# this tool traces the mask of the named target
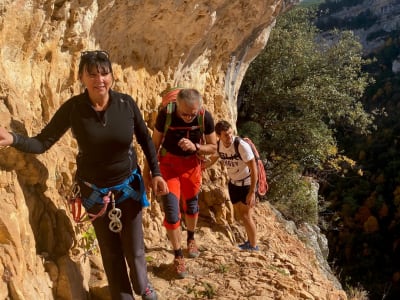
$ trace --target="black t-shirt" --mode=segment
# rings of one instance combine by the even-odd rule
[[[175,109],[171,115],[171,123],[166,134],[163,141],[162,147],[172,154],[179,156],[186,156],[191,155],[194,153],[186,151],[187,152],[183,151],[178,145],[179,140],[183,138],[188,138],[194,143],[200,143],[201,138],[202,134],[200,128],[199,120],[199,116],[195,118],[191,123],[187,123],[178,116]],[[204,121],[203,132],[206,136],[214,132],[214,121],[209,111],[205,110],[203,115]],[[166,108],[163,108],[159,113],[157,117],[155,127],[159,132],[164,133],[164,128],[167,116]]]
[[[98,112],[94,110],[89,99],[87,92],[73,97],[60,106],[50,121],[37,136],[31,138],[16,134],[13,146],[21,151],[33,153],[42,153],[48,149],[70,128],[78,143],[79,151],[76,159],[77,165],[77,177],[101,187],[111,186],[122,182],[137,166],[137,159],[133,143],[133,135],[140,145],[148,161],[152,174],[160,174],[155,148],[148,131],[148,129],[134,100],[128,95],[110,91],[110,102],[105,112]]]

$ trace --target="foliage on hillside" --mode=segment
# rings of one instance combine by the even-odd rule
[[[336,145],[335,132],[336,128],[348,128],[361,133],[367,132],[373,117],[365,112],[359,100],[369,82],[368,76],[361,70],[366,61],[361,58],[361,46],[350,32],[333,32],[328,42],[318,36],[318,31],[312,22],[315,15],[312,10],[305,8],[296,8],[280,17],[265,49],[250,66],[243,81],[239,94],[239,114],[238,125],[239,131],[251,136],[259,147],[264,157],[268,157],[271,188],[268,199],[284,211],[285,215],[297,222],[306,221],[315,223],[317,219],[316,205],[309,200],[310,182],[301,176],[332,171],[339,172],[352,166],[353,162],[342,156]]]
[[[310,21],[308,11],[295,10],[280,18],[265,51],[251,66],[240,93],[240,109],[239,130],[254,134],[264,155],[268,156],[271,186],[269,200],[287,207],[284,214],[295,220],[307,220],[307,216],[314,216],[313,205],[308,202],[306,181],[301,180],[300,174],[323,175],[320,197],[326,199],[321,203],[325,209],[320,215],[320,225],[324,225],[330,246],[330,257],[344,286],[356,286],[360,284],[369,291],[370,299],[399,299],[400,293],[400,119],[400,74],[392,72],[393,61],[400,56],[400,30],[371,32],[367,39],[383,39],[382,47],[365,59],[371,62],[367,66],[361,56],[361,49],[350,32],[337,32],[325,36],[334,37],[331,45],[320,38],[315,45],[318,32]],[[368,11],[339,22],[328,15],[352,6],[362,4],[362,0],[344,1],[331,0],[321,5],[319,11],[324,13],[324,22],[317,22],[321,29],[339,28],[349,30],[369,27],[375,20]],[[373,114],[376,129],[363,136],[371,124]],[[368,79],[365,71],[377,81],[367,86]]]
[[[372,112],[378,110],[385,112],[377,115],[375,122],[377,130],[365,137],[355,135],[350,132],[340,132],[338,142],[345,150],[345,154],[357,161],[362,165],[364,176],[360,177],[351,172],[345,177],[333,177],[329,178],[330,185],[323,188],[323,194],[330,203],[333,214],[331,220],[333,225],[328,232],[331,247],[330,252],[330,259],[334,261],[341,270],[342,277],[352,283],[359,282],[371,292],[371,299],[389,299],[399,299],[400,293],[400,172],[400,115],[399,111],[400,95],[400,74],[392,72],[392,63],[400,54],[400,44],[399,31],[386,32],[382,37],[385,41],[382,48],[371,55],[375,60],[366,70],[375,76],[376,83],[368,88],[363,101],[364,105],[368,111]]]

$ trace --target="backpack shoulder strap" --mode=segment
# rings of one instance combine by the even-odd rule
[[[238,147],[239,149],[239,144],[241,139],[240,137],[236,136],[234,140],[234,147],[236,155],[242,160],[240,153]]]
[[[200,130],[202,136],[204,134],[205,120],[205,111],[204,107],[201,107],[198,114],[197,119],[198,119],[198,123]]]
[[[166,118],[166,119],[164,127],[164,137],[167,132],[170,125],[171,125],[172,119],[172,114],[175,110],[175,103],[173,102],[169,102],[166,107],[166,113],[167,111]]]

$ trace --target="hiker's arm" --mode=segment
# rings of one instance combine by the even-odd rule
[[[158,154],[161,143],[163,137],[163,133],[160,132],[156,129],[153,130],[152,139],[155,149],[156,153]],[[148,164],[146,160],[145,159],[144,166],[144,171],[143,173],[148,176],[150,176],[150,169]]]
[[[251,183],[250,187],[249,192],[246,197],[246,202],[250,207],[254,207],[255,205],[255,196],[257,184],[258,177],[258,173],[257,166],[255,158],[254,158],[246,163],[250,170],[251,174],[250,173],[251,179]]]
[[[143,177],[145,182],[146,189],[149,193],[151,187],[156,195],[168,193],[168,189],[165,182],[159,174],[154,174],[157,176],[152,176],[147,160],[145,160],[144,163]],[[153,141],[155,147],[156,153],[158,153],[163,136],[164,135],[155,129],[154,129],[152,137],[152,141]]]
[[[205,154],[212,155],[216,153],[217,147],[217,140],[215,132],[210,133],[212,134],[205,135],[205,138],[206,144],[197,144],[197,145],[196,149],[198,154]]]
[[[155,145],[156,152],[158,153],[160,148],[163,137],[163,133],[158,131],[156,128],[154,128],[152,137],[154,145]]]
[[[39,134],[33,137],[30,137],[16,133],[10,132],[12,136],[12,142],[11,146],[23,152],[38,154],[44,153],[46,151],[56,142],[60,139],[63,134],[67,131],[70,126],[70,119],[71,111],[73,104],[71,99],[62,105],[55,113],[52,117],[48,124],[43,128]]]

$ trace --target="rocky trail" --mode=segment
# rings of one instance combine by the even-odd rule
[[[279,299],[330,299],[334,300],[347,299],[345,293],[335,287],[333,282],[328,280],[320,268],[313,250],[307,247],[294,235],[290,235],[267,202],[257,204],[256,213],[256,220],[259,237],[259,243],[260,251],[256,252],[240,251],[236,245],[244,240],[243,227],[238,224],[231,226],[223,226],[215,223],[209,218],[200,217],[196,238],[201,253],[197,259],[186,259],[186,263],[189,274],[186,279],[177,279],[174,274],[173,265],[173,255],[166,237],[162,243],[147,245],[147,253],[149,276],[161,299],[169,300],[200,299],[250,299],[254,300]],[[184,242],[186,238],[185,230],[182,235]]]

